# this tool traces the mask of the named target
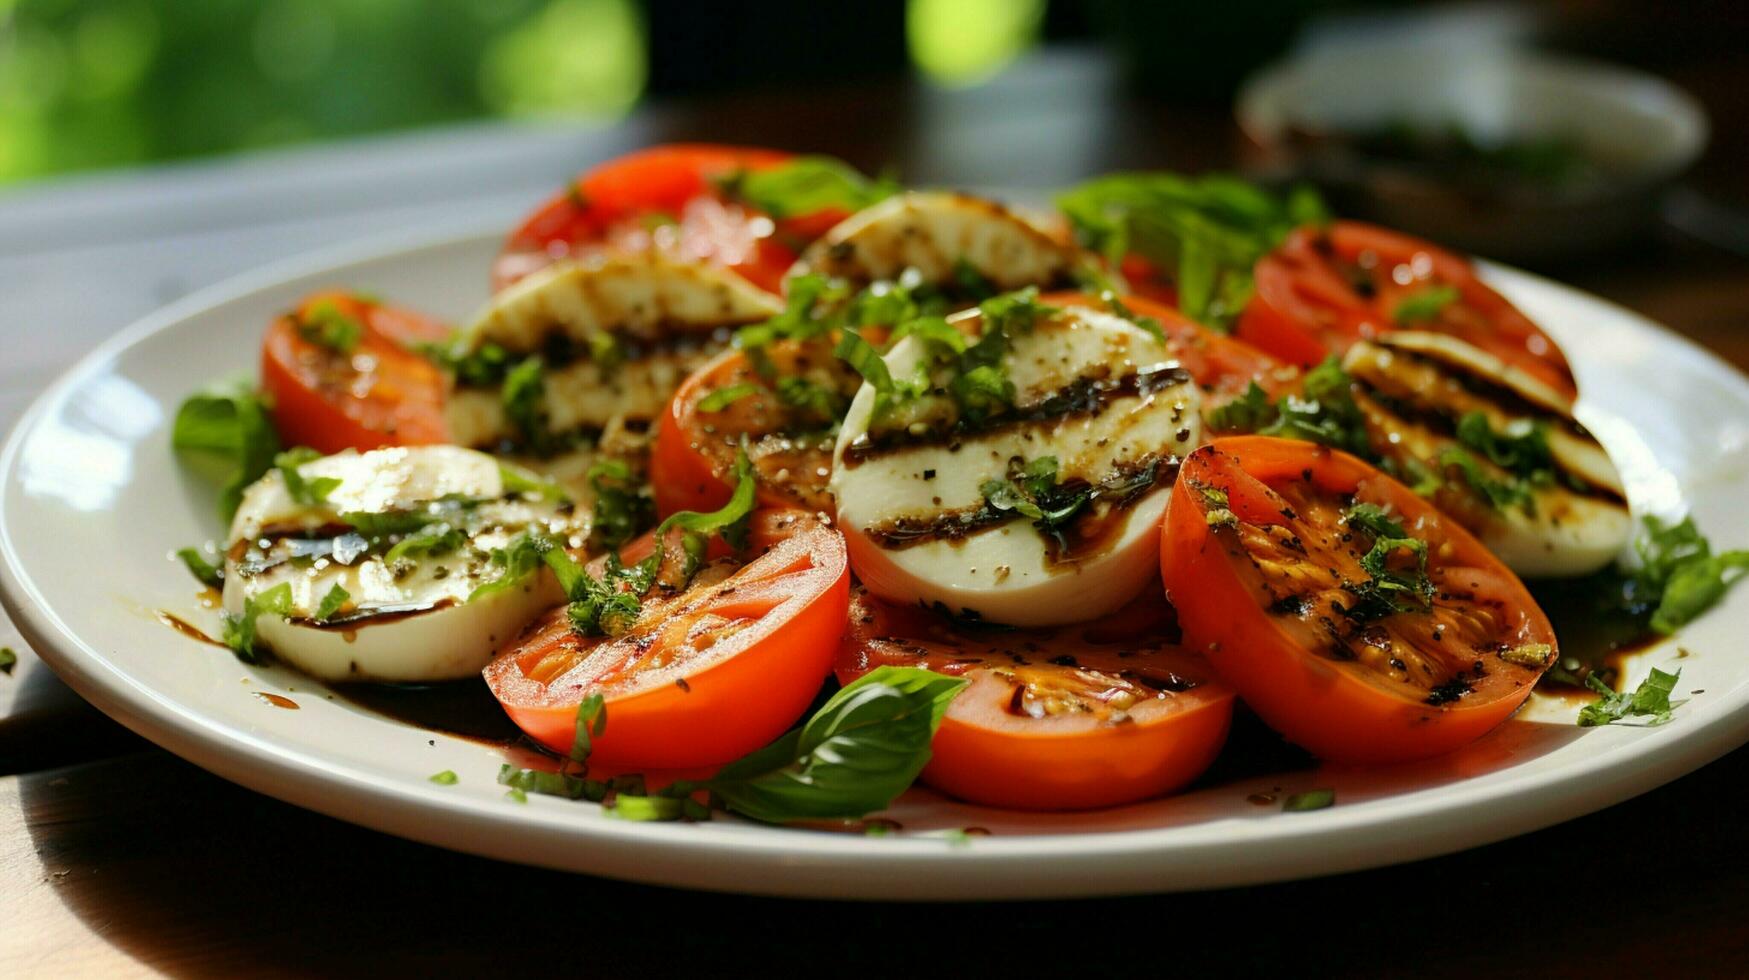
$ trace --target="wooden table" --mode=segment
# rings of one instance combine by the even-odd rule
[[[604,976],[810,972],[889,976],[934,969],[972,975],[1044,971],[1394,975],[1724,975],[1749,973],[1749,864],[1742,810],[1749,754],[1741,750],[1643,797],[1536,834],[1447,857],[1334,878],[1210,893],[1070,903],[858,906],[677,892],[492,863],[387,837],[284,805],[222,781],[132,736],[74,696],[0,623],[22,661],[0,690],[0,976],[133,973],[479,973],[520,969]],[[59,327],[0,368],[0,410],[8,420],[59,369],[105,334],[177,293],[270,258],[381,227],[467,211],[511,217],[577,166],[619,149],[662,138],[726,139],[834,152],[870,169],[891,163],[915,181],[1046,187],[1114,167],[1202,168],[1232,164],[1238,140],[1221,108],[1140,104],[1123,95],[1100,59],[1072,53],[1035,59],[986,88],[944,94],[905,84],[868,84],[832,93],[754,96],[652,110],[609,130],[589,132],[478,127],[249,160],[86,180],[0,200],[0,323],[55,315]],[[1559,271],[1562,278],[1650,315],[1749,368],[1749,260],[1667,235],[1644,249]],[[1741,66],[1696,85],[1722,132],[1745,133]],[[1707,161],[1703,174],[1740,175],[1749,162],[1737,138]],[[115,274],[101,296],[81,284],[94,261]]]

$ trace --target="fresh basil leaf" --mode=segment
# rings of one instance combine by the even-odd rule
[[[1209,410],[1205,417],[1210,428],[1220,432],[1256,432],[1275,421],[1279,416],[1279,410],[1269,399],[1266,391],[1253,380],[1243,394]]]
[[[336,583],[331,588],[322,598],[313,618],[319,622],[326,622],[350,600],[351,596],[340,584]]]
[[[257,621],[262,614],[287,616],[291,614],[293,600],[290,583],[282,583],[246,599],[242,615],[225,614],[223,620],[222,640],[243,663],[258,664],[263,661],[256,649]]]
[[[1578,723],[1582,728],[1609,724],[1629,718],[1650,717],[1649,725],[1662,725],[1671,719],[1674,708],[1669,699],[1682,672],[1669,673],[1652,667],[1649,675],[1632,693],[1616,692],[1592,674],[1587,677],[1587,686],[1601,695],[1599,700],[1583,707],[1579,714]]]
[[[1516,506],[1528,514],[1535,514],[1535,499],[1528,483],[1515,477],[1501,479],[1489,472],[1480,460],[1466,450],[1455,446],[1447,446],[1437,458],[1438,466],[1448,471],[1455,470],[1465,485],[1486,504],[1497,511]]]
[[[840,690],[805,724],[769,746],[726,766],[705,784],[731,810],[761,822],[780,823],[802,820],[854,819],[882,809],[909,787],[930,757],[930,743],[950,702],[968,682],[916,668],[880,667]]]
[[[840,337],[835,349],[836,356],[846,362],[869,384],[879,393],[890,395],[896,387],[888,367],[877,349],[857,333],[846,331]]]
[[[686,511],[677,512],[663,521],[656,532],[658,543],[664,539],[668,531],[676,528],[702,536],[720,532],[735,548],[740,546],[733,538],[739,533],[731,529],[744,524],[755,508],[757,493],[757,480],[754,468],[744,451],[737,454],[734,473],[736,484],[729,501],[716,511],[705,513]]]
[[[184,564],[193,576],[204,585],[217,589],[224,584],[223,564],[215,565],[207,561],[200,550],[192,547],[187,547],[178,550],[175,554]]]
[[[1457,423],[1455,434],[1461,444],[1480,453],[1493,463],[1520,477],[1543,483],[1552,482],[1555,463],[1547,441],[1547,426],[1520,420],[1511,424],[1503,431],[1495,432],[1485,412],[1473,411],[1464,414]]]
[[[621,460],[603,458],[594,462],[588,471],[587,476],[593,496],[590,542],[593,547],[602,550],[616,549],[646,529],[654,522],[655,504],[647,482],[637,479],[629,464]]]
[[[968,338],[940,316],[924,316],[905,321],[894,328],[890,340],[895,343],[904,337],[915,336],[927,343],[935,345],[950,354],[958,355],[968,348]]]
[[[223,383],[183,401],[172,426],[172,446],[191,463],[220,486],[219,506],[222,517],[228,522],[239,504],[243,490],[267,472],[281,446],[263,400],[253,392],[252,384],[246,380]]]

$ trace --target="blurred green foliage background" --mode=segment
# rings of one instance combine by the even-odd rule
[[[171,159],[482,117],[613,118],[638,104],[650,82],[650,11],[640,0],[0,0],[0,183],[61,172]],[[924,74],[945,84],[974,84],[1037,41],[1046,0],[910,0],[885,6],[881,16],[903,17],[907,57]]]

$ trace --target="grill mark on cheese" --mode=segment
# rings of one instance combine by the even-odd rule
[[[728,347],[733,335],[732,328],[722,326],[703,331],[682,329],[683,325],[678,323],[673,331],[660,333],[656,337],[643,338],[614,334],[618,346],[618,361],[601,369],[605,372],[618,371],[622,365],[667,357],[690,363]],[[508,351],[514,359],[539,353],[548,370],[562,370],[592,359],[587,343],[565,332],[562,324],[556,324],[549,329],[542,344],[535,350]],[[469,382],[457,378],[456,387],[461,390],[488,390],[501,388],[500,384]]]
[[[1007,414],[975,425],[963,419],[948,427],[932,427],[918,434],[905,427],[877,434],[865,432],[844,448],[841,461],[846,468],[854,468],[865,462],[901,451],[925,447],[950,446],[963,439],[1004,433],[1049,422],[1098,415],[1113,402],[1125,398],[1146,396],[1191,381],[1189,373],[1175,363],[1157,368],[1125,374],[1115,379],[1083,376],[1028,405],[1018,406]]]
[[[1064,542],[1044,534],[1048,563],[1063,568],[1098,554],[1122,531],[1122,518],[1127,509],[1154,489],[1174,482],[1180,463],[1179,457],[1151,455],[1117,465],[1103,483],[1108,486],[1121,486],[1153,469],[1153,479],[1130,486],[1119,494],[1093,497],[1071,521],[1062,527]],[[1031,522],[1016,511],[998,509],[985,500],[974,506],[942,510],[924,514],[900,515],[864,529],[864,533],[880,547],[895,551],[933,541],[957,541],[1014,522]],[[1085,478],[1071,478],[1060,485],[1071,494],[1095,488]]]

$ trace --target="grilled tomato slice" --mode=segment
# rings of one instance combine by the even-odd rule
[[[1207,768],[1225,742],[1235,696],[1202,659],[1171,642],[1176,632],[1170,611],[1156,590],[1098,622],[1048,630],[993,630],[916,607],[888,604],[860,592],[851,599],[851,620],[835,673],[844,684],[881,665],[917,666],[970,680],[950,706],[932,745],[933,756],[920,778],[933,787],[974,803],[1031,810],[1077,810],[1116,805],[1162,795],[1184,786]]]
[[[1558,652],[1552,626],[1518,579],[1470,534],[1398,482],[1352,456],[1308,443],[1263,437],[1218,439],[1190,454],[1179,471],[1162,531],[1162,573],[1168,597],[1177,610],[1187,648],[1200,651],[1268,725],[1321,758],[1342,763],[1384,763],[1432,756],[1460,747],[1495,727],[1520,705]]]

